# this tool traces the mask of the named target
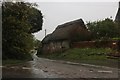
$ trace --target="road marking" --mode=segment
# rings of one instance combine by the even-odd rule
[[[80,63],[69,62],[70,61],[66,62],[69,64],[78,65]]]
[[[98,71],[98,72],[103,73],[112,73],[112,71],[100,71],[102,70]]]
[[[32,68],[22,67],[22,69],[26,69],[30,70]]]

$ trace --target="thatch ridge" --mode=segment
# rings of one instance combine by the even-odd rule
[[[79,24],[84,28],[86,28],[84,23],[82,19],[77,19],[79,20],[75,20],[73,21],[67,22],[61,25],[58,25],[58,27],[56,29],[68,27],[68,26],[78,23]]]
[[[42,42],[45,43],[49,43],[51,41],[55,41],[70,40],[74,40],[71,38],[75,38],[73,37],[77,35],[75,34],[79,34],[84,36],[85,35],[86,36],[89,31],[87,29],[82,19],[79,19],[77,20],[65,23],[61,25],[56,26],[58,27],[53,31],[54,32],[50,34],[45,37]]]
[[[120,22],[120,3],[119,1],[119,6],[117,14],[115,20],[116,22]]]

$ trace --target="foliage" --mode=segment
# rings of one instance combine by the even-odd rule
[[[20,65],[25,63],[29,60],[15,60],[9,59],[7,60],[3,60],[2,63],[3,66],[8,66],[17,65],[15,64]]]
[[[36,48],[38,50],[41,46],[42,45],[40,40],[35,39],[34,42],[35,46],[35,50]]]
[[[26,59],[31,57],[30,54],[27,54],[31,51],[30,50],[34,48],[34,39],[32,34],[30,33],[38,31],[41,29],[42,25],[39,24],[42,24],[42,15],[40,11],[35,8],[34,7],[33,5],[29,3],[19,2],[14,3],[10,2],[4,2],[2,5],[2,41],[3,55],[3,59]]]
[[[38,31],[42,29],[43,18],[42,20],[43,17],[41,11],[40,11],[33,6],[36,6],[36,4],[29,3],[19,2],[14,3],[10,2],[4,2],[2,5],[2,10],[3,8],[2,13],[3,18],[6,17],[10,17],[14,16],[15,19],[13,19],[15,20],[18,19],[16,20],[20,20],[24,22],[26,26],[26,23],[29,23],[31,27],[28,28],[30,29],[29,32],[33,33]]]
[[[116,37],[120,37],[120,31],[119,33],[120,29],[120,25],[119,27],[113,20],[107,18],[107,19],[99,21],[91,22],[87,23],[88,28],[92,33],[92,38],[95,39],[108,39]]]
[[[31,33],[33,33],[37,32],[42,29],[43,18],[42,20],[43,17],[41,11],[38,10],[34,8],[33,7],[31,11],[34,13],[30,16],[29,17],[29,21],[32,26],[32,28],[30,30]]]

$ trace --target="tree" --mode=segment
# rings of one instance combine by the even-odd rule
[[[35,39],[34,41],[35,47],[36,50],[40,49],[38,48],[41,47],[41,45],[42,45],[40,40]]]
[[[29,17],[29,21],[32,26],[31,30],[30,28],[30,33],[34,33],[37,32],[42,29],[43,18],[42,20],[43,17],[41,11],[38,10],[34,8],[32,8],[32,12],[34,12],[34,15],[33,15]]]
[[[34,39],[32,33],[36,32],[42,29],[42,24],[43,22],[42,17],[43,19],[42,15],[41,11],[40,11],[34,7],[34,5],[30,3],[18,2],[14,3],[10,2],[4,2],[2,5],[2,38],[3,54],[3,59],[26,59],[30,57],[30,54],[29,54],[32,48],[33,50],[34,46]]]
[[[113,20],[107,18],[107,19],[99,21],[91,22],[87,23],[88,28],[92,33],[93,40],[94,39],[105,39],[103,38],[107,39],[116,37],[120,37],[120,33],[119,30],[120,32],[119,28]]]

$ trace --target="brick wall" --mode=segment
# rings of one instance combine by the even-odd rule
[[[108,48],[106,47],[111,48],[115,48],[113,49],[117,48],[118,44],[117,46],[117,41],[83,41],[79,42],[73,42],[71,45],[72,48],[89,48],[94,47],[99,48],[103,47],[101,48]]]

